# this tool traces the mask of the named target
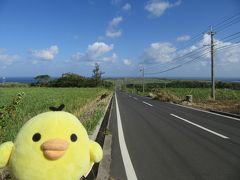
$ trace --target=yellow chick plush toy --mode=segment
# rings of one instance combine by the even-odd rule
[[[93,163],[99,162],[102,158],[103,154],[102,150],[99,144],[90,140],[85,129],[78,119],[73,115],[69,113],[61,111],[53,111],[40,114],[32,118],[22,127],[18,134],[14,143],[10,142],[3,143],[0,147],[0,169],[8,165],[13,179],[22,180],[76,180],[87,174],[91,168]]]

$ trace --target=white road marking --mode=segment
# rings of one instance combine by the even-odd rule
[[[206,128],[202,126],[187,120],[178,116],[174,114],[170,114],[170,115],[175,117],[186,122],[195,126],[202,129],[215,135],[225,139],[229,139],[229,137],[223,135],[211,130]]]
[[[142,101],[143,103],[148,105],[152,107],[153,105],[148,103],[144,101]]]
[[[240,119],[233,117],[228,116],[216,113],[208,111],[207,111],[200,109],[195,108],[182,105],[173,103],[171,103],[171,104],[182,107],[194,110],[207,113],[219,116],[231,119],[235,120],[240,121]]]
[[[118,104],[117,95],[115,94],[116,103],[117,121],[118,129],[118,133],[120,148],[123,161],[125,170],[127,177],[127,179],[132,180],[137,180],[137,177],[131,161],[128,151],[125,141],[123,130],[122,126],[120,113]]]
[[[138,100],[138,98],[134,97],[132,97],[136,100]]]

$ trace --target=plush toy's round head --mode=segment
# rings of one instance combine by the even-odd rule
[[[92,163],[100,161],[102,157],[102,149],[98,144],[88,139],[88,135],[85,129],[78,119],[73,115],[69,113],[60,111],[56,111],[54,112],[48,112],[37,115],[28,121],[20,130],[14,143],[9,161],[9,165],[11,173],[14,179],[24,180],[27,179],[35,179],[33,180],[44,179],[58,180],[63,179],[78,179],[89,171]]]

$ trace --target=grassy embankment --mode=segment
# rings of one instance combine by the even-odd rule
[[[151,93],[156,98],[154,99],[158,99],[162,101],[170,101],[178,103],[182,103],[186,96],[187,95],[192,95],[193,97],[193,101],[192,106],[199,107],[199,108],[216,110],[233,113],[238,114],[240,114],[240,90],[224,89],[216,89],[216,99],[214,102],[211,98],[211,89],[209,88],[160,88],[154,90],[150,92],[145,92],[144,94],[140,92],[138,92],[139,94],[147,96]],[[132,93],[134,89],[128,89],[128,92]]]
[[[0,88],[0,144],[5,141],[14,140],[15,137],[18,131],[23,124],[32,117],[40,113],[44,112],[49,111],[49,106],[58,106],[63,103],[65,106],[65,111],[75,114],[80,120],[86,128],[89,134],[94,129],[104,112],[110,96],[111,91],[106,89],[100,88]],[[16,97],[19,92],[24,92],[24,94],[17,104],[14,105],[13,101]],[[4,117],[3,116],[5,112],[9,112]],[[5,106],[5,109],[2,107]]]

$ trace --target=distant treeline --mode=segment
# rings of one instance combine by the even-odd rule
[[[30,86],[36,86],[55,87],[97,87],[102,86],[108,88],[113,87],[113,83],[110,83],[112,82],[102,80],[102,76],[103,72],[100,71],[99,63],[98,65],[96,62],[95,67],[93,70],[93,74],[91,78],[82,76],[74,73],[66,73],[62,74],[62,76],[56,79],[51,79],[49,75],[40,75],[35,77],[35,82],[30,84],[32,85]]]
[[[101,86],[109,88],[113,86],[113,85],[111,82],[105,81],[101,79],[97,79],[93,77],[90,78],[88,77],[81,76],[77,74],[71,73],[64,73],[66,74],[62,74],[62,76],[56,79],[52,80],[51,79],[50,77],[45,77],[48,75],[42,75],[35,77],[36,82],[30,84],[32,85],[30,86],[52,87],[97,87]]]
[[[145,90],[147,91],[151,91],[155,89],[162,88],[211,88],[211,82],[205,81],[176,81],[178,80],[164,83],[146,83],[145,86]],[[229,89],[240,90],[240,83],[230,82],[225,82],[219,81],[217,82],[216,83],[216,88],[221,89],[225,89],[223,88]],[[129,88],[134,88],[138,91],[142,91],[142,84],[127,84],[126,87]]]

